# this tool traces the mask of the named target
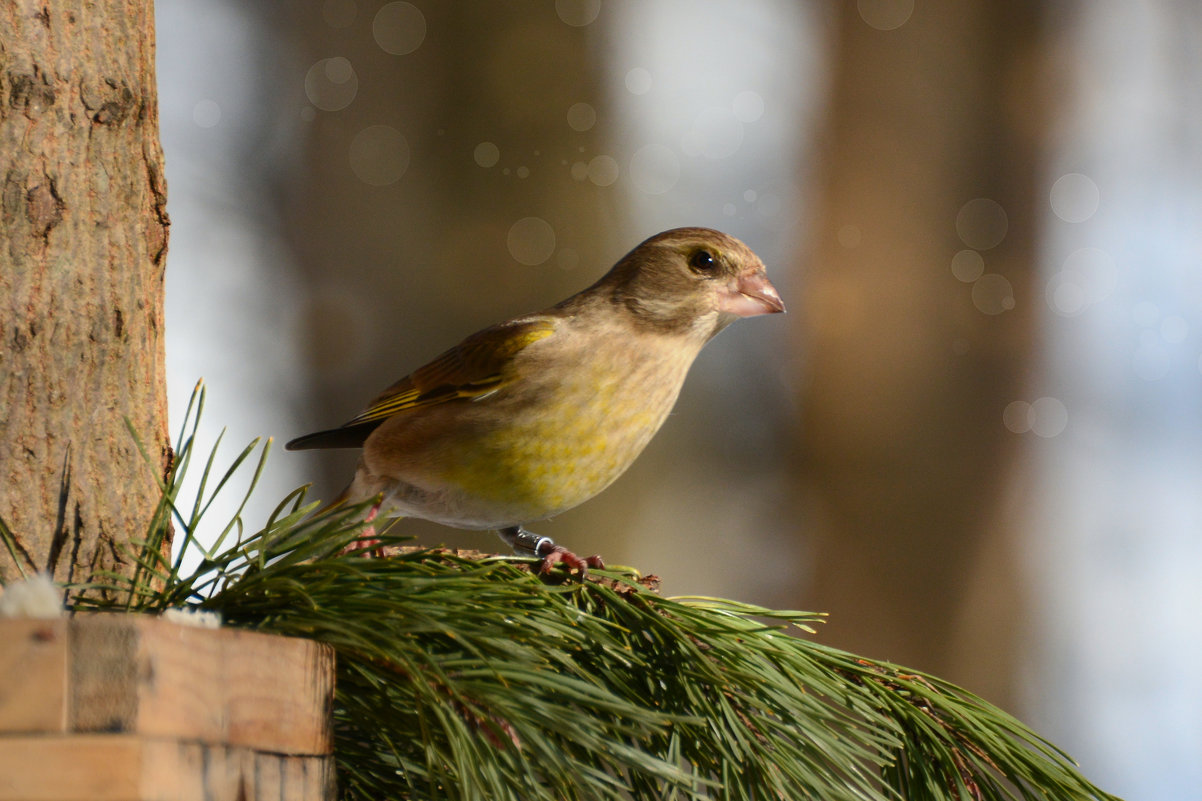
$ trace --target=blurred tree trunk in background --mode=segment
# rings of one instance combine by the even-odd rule
[[[808,253],[803,314],[797,316],[809,349],[803,407],[805,467],[814,502],[811,530],[814,575],[802,605],[832,613],[822,638],[841,647],[933,671],[1004,703],[1010,700],[1012,661],[1022,606],[1011,531],[1002,505],[1009,449],[1002,414],[1007,402],[1021,398],[1037,318],[1031,286],[1035,247],[1034,206],[1043,110],[1035,75],[1039,29],[1035,3],[966,3],[940,0],[919,4],[904,26],[878,31],[854,2],[839,5],[828,126],[815,151],[823,170]]]
[[[313,429],[337,424],[354,415],[382,388],[474,331],[509,316],[543,308],[592,282],[631,243],[622,231],[591,225],[615,193],[573,177],[569,165],[597,154],[604,127],[569,128],[568,109],[585,99],[597,106],[600,92],[586,30],[564,24],[546,3],[505,4],[428,3],[421,6],[422,19],[405,19],[390,28],[385,5],[374,19],[353,19],[354,4],[345,5],[345,20],[328,12],[339,4],[314,5],[292,17],[311,63],[340,53],[348,56],[358,88],[344,108],[322,110],[310,70],[309,97],[318,106],[304,145],[310,157],[299,184],[284,187],[279,197],[311,300],[301,317],[314,383]],[[553,233],[546,261],[520,264],[510,250],[510,227],[527,216],[542,218]],[[357,452],[289,456],[312,459],[329,477],[317,493],[328,498],[349,479]],[[353,155],[372,125],[385,143],[378,165]],[[472,534],[472,547],[495,547],[495,540]],[[452,530],[436,526],[437,541],[454,542]],[[418,531],[426,524],[407,520],[405,530]],[[360,5],[358,14],[376,13],[376,6]],[[598,108],[598,119],[614,118]]]
[[[23,1],[0,6],[0,245],[3,249],[0,296],[0,517],[18,539],[23,569],[46,569],[58,580],[86,581],[99,570],[128,571],[120,546],[145,535],[160,494],[124,423],[128,417],[163,474],[169,462],[164,375],[163,282],[168,227],[155,79],[153,3],[143,0],[98,5],[84,2],[35,3]],[[18,575],[6,549],[0,549],[0,581]]]

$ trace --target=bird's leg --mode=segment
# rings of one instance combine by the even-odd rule
[[[376,530],[374,525],[368,525],[360,534],[358,538],[344,549],[343,553],[364,549],[363,554],[369,556],[377,558],[384,558],[383,549],[376,537]],[[369,510],[363,521],[370,523],[378,516],[383,501],[382,496]]]
[[[519,525],[498,530],[499,535],[514,551],[524,555],[528,554],[541,559],[540,573],[548,573],[554,564],[562,562],[571,570],[579,570],[581,577],[586,576],[588,568],[604,568],[604,562],[598,554],[583,559],[567,549],[554,543],[551,538],[528,531]]]

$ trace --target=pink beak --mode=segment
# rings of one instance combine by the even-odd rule
[[[718,305],[720,311],[740,317],[747,317],[765,314],[785,312],[785,307],[777,291],[763,273],[753,273],[740,276],[735,285],[722,293]]]

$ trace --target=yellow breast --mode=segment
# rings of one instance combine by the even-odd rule
[[[675,402],[683,375],[638,376],[650,380],[630,381],[631,376],[604,369],[578,371],[547,393],[541,402],[513,410],[510,421],[488,432],[455,463],[447,473],[448,479],[459,486],[470,487],[476,496],[504,506],[525,509],[521,516],[527,520],[541,519],[573,507],[602,491],[628,468],[658,430]]]

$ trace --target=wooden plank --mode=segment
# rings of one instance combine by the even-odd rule
[[[13,736],[0,738],[0,801],[278,801],[284,799],[323,801],[334,798],[333,757],[304,757],[261,754],[245,748],[229,748],[130,735],[90,734],[59,736]]]
[[[0,734],[30,732],[65,733],[67,717],[67,620],[1,619],[0,624]]]
[[[223,672],[222,679],[228,689],[228,744],[249,746],[259,750],[287,754],[331,754],[333,750],[332,725],[335,661],[332,649],[309,640],[265,635],[254,632],[230,630],[224,644]]]
[[[116,733],[136,731],[139,706],[138,687],[144,682],[159,684],[170,679],[157,673],[140,652],[143,626],[131,616],[121,614],[80,615],[69,620],[68,730],[75,732],[99,731]],[[196,721],[188,710],[180,710],[181,724],[195,728],[195,738],[203,742],[214,742],[214,720]],[[196,681],[196,693],[213,693],[211,682]],[[213,656],[208,653],[196,653],[197,662],[207,666]]]
[[[241,755],[243,762],[242,775],[249,777],[246,783],[248,797],[260,801],[289,801],[294,798],[317,799],[334,799],[336,795],[334,757],[286,757],[242,750]]]
[[[310,641],[229,629],[201,629],[140,615],[98,614],[77,616],[70,621],[68,730],[76,732],[135,733],[155,737],[172,737],[209,744],[240,746],[281,754],[324,755],[333,752],[329,713],[332,704],[334,663],[331,649]]]
[[[4,801],[72,801],[86,797],[99,801],[126,801],[138,798],[143,744],[131,737],[15,736],[0,739],[0,798]],[[183,801],[190,796],[182,794],[178,797]]]

